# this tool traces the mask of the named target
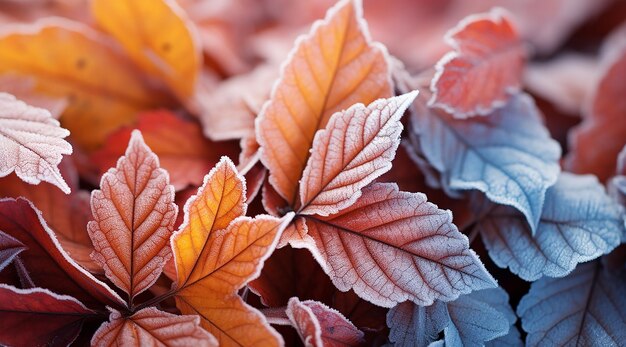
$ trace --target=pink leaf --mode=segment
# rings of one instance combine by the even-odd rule
[[[57,166],[62,161],[62,155],[72,154],[72,146],[63,139],[69,135],[69,131],[60,127],[59,122],[53,118],[50,113],[46,110],[30,106],[10,95],[5,93],[0,93],[0,178],[8,175],[13,171],[24,181],[31,184],[37,184],[44,181],[54,184],[66,193],[70,193],[70,188],[64,180]]]

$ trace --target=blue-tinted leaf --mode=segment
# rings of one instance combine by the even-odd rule
[[[558,163],[561,152],[558,143],[551,139],[541,120],[540,115],[533,101],[528,95],[521,94],[512,98],[507,105],[488,116],[459,120],[440,111],[430,110],[424,106],[424,94],[414,105],[414,111],[411,118],[412,130],[418,134],[422,152],[431,165],[440,172],[443,186],[451,190],[470,190],[474,189],[484,192],[489,199],[495,203],[512,206],[522,212],[534,230],[538,222],[547,188],[554,184],[560,170]]]
[[[485,346],[490,347],[521,347],[524,345],[522,341],[520,333],[516,326],[512,325],[509,329],[509,331],[507,335],[492,340],[485,343]]]
[[[449,314],[451,322],[444,330],[445,342],[446,346],[483,346],[486,341],[489,341],[507,334],[511,325],[515,323],[516,317],[508,303],[508,296],[504,290],[500,288],[494,288],[473,292],[447,304]]]
[[[511,325],[515,323],[516,317],[508,302],[508,296],[504,290],[499,288],[476,291],[462,296],[456,300],[446,303],[439,301],[428,307],[419,306],[411,302],[405,302],[391,309],[388,314],[387,321],[390,328],[389,338],[396,346],[427,346],[437,340],[439,332],[444,331],[445,346],[482,346],[487,341],[506,336]]]
[[[528,294],[522,298],[517,310],[522,322],[523,329],[528,332],[526,342],[527,346],[623,346],[626,340],[626,274],[615,275],[603,270],[598,261],[580,265],[569,275],[560,279],[545,278],[533,283]]]
[[[606,193],[603,187],[594,176],[580,176],[563,172],[555,185],[547,191],[543,212],[535,236],[531,236],[531,232],[523,216],[517,210],[504,206],[496,206],[479,224],[483,239],[491,257],[499,267],[509,267],[511,271],[526,280],[533,281],[543,276],[563,277],[573,270],[576,264],[594,259],[613,250],[619,243],[624,226],[620,216],[620,208]]]
[[[387,323],[390,328],[389,339],[394,345],[401,346],[426,346],[437,339],[440,332],[449,324],[450,318],[448,314],[446,304],[440,301],[435,301],[431,306],[420,306],[410,301],[406,301],[390,309],[387,315]]]

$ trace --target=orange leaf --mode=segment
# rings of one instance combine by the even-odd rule
[[[179,191],[190,185],[197,187],[202,184],[203,177],[218,161],[221,155],[235,156],[238,150],[235,144],[231,146],[226,143],[218,145],[204,137],[198,124],[192,121],[184,120],[167,110],[160,110],[140,114],[135,128],[141,131],[146,143],[159,158],[161,167],[170,173],[170,183]],[[117,131],[107,138],[103,148],[93,153],[91,158],[102,174],[110,167],[114,166],[117,160],[124,152],[132,131],[130,126]]]
[[[566,159],[566,167],[570,170],[577,173],[595,173],[603,182],[615,174],[617,158],[620,151],[626,143],[626,85],[622,76],[626,76],[626,45],[614,52],[605,60],[603,68],[604,72],[595,88],[591,101],[591,107],[583,123],[572,132],[570,138],[571,150]]]
[[[0,153],[0,177],[4,177],[14,172],[23,180],[31,184],[37,184],[44,181],[54,184],[66,194],[70,193],[70,189],[59,171],[58,167],[63,155],[72,154],[72,147],[64,138],[68,136],[69,132],[60,126],[59,122],[53,118],[47,110],[30,106],[19,100],[10,94],[0,93]]]
[[[178,209],[174,201],[174,189],[169,183],[167,172],[159,167],[158,157],[146,146],[139,131],[133,131],[125,157],[120,158],[116,167],[109,170],[102,178],[100,186],[101,190],[92,191],[91,203],[94,220],[89,222],[88,231],[96,249],[92,255],[93,259],[103,266],[107,277],[117,286],[128,294],[131,308],[133,297],[149,288],[158,278],[166,261],[172,256],[168,241],[172,232]]]
[[[181,316],[161,311],[153,307],[149,307],[136,312],[131,317],[125,317],[117,311],[112,311],[110,315],[110,321],[102,325],[93,336],[91,342],[91,346],[201,346],[206,347],[219,345],[214,337],[199,326],[200,320],[198,316]]]
[[[446,34],[446,41],[456,50],[444,56],[436,65],[436,74],[431,83],[432,96],[428,105],[443,109],[458,118],[465,118],[475,115],[488,115],[496,108],[504,105],[511,94],[521,90],[521,78],[525,60],[525,50],[516,28],[501,9],[495,9],[487,14],[469,16]]]
[[[273,250],[280,234],[290,219],[281,220],[267,216],[258,216],[254,219],[242,216],[246,211],[245,196],[245,184],[233,164],[228,158],[224,158],[205,178],[205,183],[199,190],[197,195],[189,199],[185,206],[185,221],[172,238],[172,245],[178,274],[176,300],[177,306],[183,314],[199,314],[202,318],[202,326],[216,336],[221,345],[227,346],[244,345],[275,345],[280,343],[280,337],[267,323],[263,315],[243,302],[237,293],[246,283],[258,276],[263,263]]]
[[[270,181],[277,191],[292,206],[298,203],[298,184],[307,161],[316,131],[325,128],[328,121],[335,112],[346,109],[356,103],[368,104],[377,99],[392,96],[392,87],[388,64],[384,48],[370,41],[362,15],[362,7],[360,1],[343,0],[329,10],[325,20],[316,22],[308,35],[300,38],[282,70],[281,78],[276,82],[269,101],[265,104],[257,121],[258,141],[262,148],[262,161],[270,171]]]
[[[336,310],[332,309],[321,303],[309,300],[302,302],[295,296],[289,300],[286,313],[294,327],[297,331],[305,345],[314,347],[351,346],[355,346],[363,343],[363,332],[359,331],[352,323]]]
[[[123,1],[93,0],[92,5],[92,12],[98,25],[120,42],[133,60],[148,74],[162,78],[181,101],[185,101],[194,94],[202,64],[202,58],[194,29],[190,21],[184,12],[174,1],[166,0],[143,0]]]
[[[55,97],[67,98],[69,104],[61,119],[62,125],[72,133],[72,139],[87,149],[93,149],[99,145],[112,130],[132,122],[137,111],[154,107],[163,101],[139,79],[127,61],[117,53],[106,39],[88,27],[62,19],[42,20],[34,25],[24,26],[0,36],[0,74],[13,73],[34,78],[36,82],[36,91]]]
[[[402,127],[400,120],[404,112],[417,96],[417,91],[396,97],[378,100],[369,105],[357,104],[332,116],[326,129],[318,131],[315,137],[311,153],[300,184],[301,214],[317,214],[325,216],[336,213],[354,203],[361,195],[361,190],[376,178],[389,170],[399,144]]]

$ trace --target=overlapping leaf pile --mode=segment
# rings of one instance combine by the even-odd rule
[[[11,346],[53,345],[278,346],[439,345],[452,346],[623,345],[626,336],[626,66],[626,6],[613,1],[520,1],[499,9],[497,1],[398,2],[356,1],[196,1],[192,0],[72,1],[0,2],[0,312],[0,344]],[[603,31],[585,42],[585,27],[594,13],[612,14]],[[587,54],[561,53],[583,41]]]

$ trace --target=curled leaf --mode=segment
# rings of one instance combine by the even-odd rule
[[[72,153],[72,146],[63,139],[69,135],[69,131],[61,127],[58,121],[54,119],[48,111],[28,105],[9,94],[0,93],[0,177],[6,176],[13,172],[24,181],[31,184],[37,184],[44,181],[54,184],[67,194],[70,193],[70,188],[63,178],[58,168],[63,155],[68,155]]]

